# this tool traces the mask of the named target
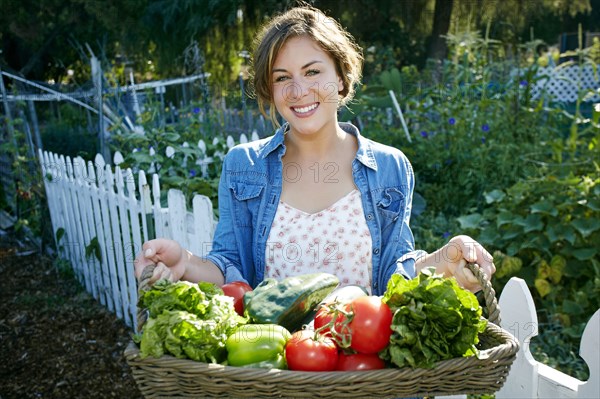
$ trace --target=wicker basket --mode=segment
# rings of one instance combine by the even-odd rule
[[[466,394],[470,393],[479,394],[496,392],[504,384],[519,347],[518,343],[512,335],[499,327],[500,317],[494,290],[485,275],[477,265],[469,265],[482,285],[490,323],[480,337],[479,348],[483,356],[479,359],[474,356],[441,361],[432,369],[393,368],[369,371],[335,372],[304,372],[270,369],[252,369],[203,363],[166,355],[159,358],[149,357],[142,359],[137,345],[131,342],[124,352],[140,391],[146,397],[183,397],[187,398],[228,397],[236,398],[249,397],[261,398],[270,397],[385,398]],[[138,328],[142,326],[145,312],[140,309]],[[140,290],[145,280],[143,275]]]

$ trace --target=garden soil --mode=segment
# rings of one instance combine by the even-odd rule
[[[107,310],[83,289],[76,279],[68,273],[56,271],[51,258],[34,253],[28,255],[5,234],[0,237],[0,399],[47,398],[67,399],[74,398],[122,398],[133,399],[142,398],[123,355],[123,351],[130,340],[132,331],[119,319]]]

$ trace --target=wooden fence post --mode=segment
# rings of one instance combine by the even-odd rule
[[[595,313],[587,325],[583,333],[579,352],[581,357],[586,361],[589,371],[589,379],[580,386],[578,392],[578,398],[595,398],[600,397],[600,308]]]
[[[600,356],[599,352],[600,320],[600,311],[596,312],[585,328],[580,347],[580,354],[587,364],[590,372],[590,378],[586,383],[536,361],[531,354],[529,347],[530,340],[538,334],[538,320],[535,306],[530,292],[524,280],[512,277],[504,288],[499,301],[500,309],[502,309],[502,328],[512,333],[520,343],[520,350],[503,387],[495,395],[496,399],[513,398],[569,398],[578,399],[599,397],[600,389]]]
[[[210,250],[212,243],[214,228],[213,218],[214,218],[212,202],[208,197],[200,195],[195,195],[193,199],[193,217],[194,239],[192,243],[190,243],[190,250],[195,254],[199,256],[206,256]]]
[[[499,301],[502,317],[501,327],[513,334],[520,344],[520,349],[505,383],[500,391],[496,393],[496,399],[521,397],[526,398],[534,398],[535,392],[534,382],[537,374],[537,363],[534,359],[529,349],[530,338],[537,336],[538,323],[535,306],[527,285],[522,279],[512,278],[504,288]]]

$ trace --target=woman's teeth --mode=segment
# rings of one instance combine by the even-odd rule
[[[318,106],[318,103],[316,103],[305,107],[299,108],[292,107],[294,108],[292,108],[295,112],[300,113],[306,113],[314,109]]]

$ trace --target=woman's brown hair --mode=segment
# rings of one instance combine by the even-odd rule
[[[326,52],[333,58],[337,72],[343,82],[343,88],[340,93],[340,105],[344,105],[354,97],[355,87],[361,80],[363,58],[361,50],[352,37],[339,23],[319,10],[310,6],[296,7],[273,18],[269,23],[264,26],[255,40],[252,64],[253,68],[253,86],[260,111],[277,126],[276,110],[273,103],[272,82],[272,74],[273,64],[280,50],[289,38],[304,35],[312,39]],[[268,116],[266,111],[267,107],[270,111]]]

